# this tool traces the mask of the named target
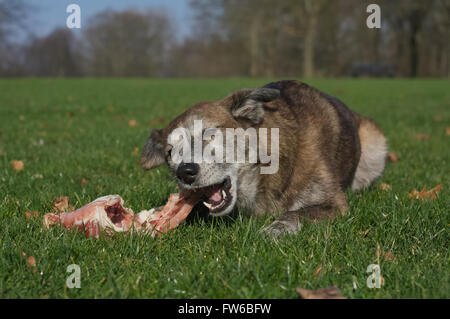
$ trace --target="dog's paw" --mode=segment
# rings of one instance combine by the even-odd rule
[[[277,220],[273,222],[273,223],[266,227],[261,230],[261,234],[262,233],[274,239],[287,234],[293,234],[298,232],[300,227],[297,223],[295,224],[284,221],[279,221]]]

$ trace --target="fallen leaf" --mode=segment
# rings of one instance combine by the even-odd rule
[[[133,120],[129,120],[128,122],[128,126],[133,127],[134,127],[138,126],[138,122],[137,121],[132,119]]]
[[[60,196],[55,199],[53,203],[53,210],[57,212],[62,212],[73,211],[74,209],[72,205],[69,205],[69,197],[65,196]]]
[[[34,267],[36,266],[36,261],[34,257],[33,256],[29,256],[27,259],[27,261],[29,265],[29,266]]]
[[[300,288],[296,288],[296,291],[301,299],[346,299],[342,294],[340,290],[337,286],[331,286],[333,287],[329,287],[317,290],[311,290]]]
[[[391,152],[388,152],[387,157],[388,155],[389,160],[394,163],[398,161],[398,158],[396,154]]]
[[[13,170],[18,171],[22,171],[24,169],[24,165],[23,161],[17,160],[13,160],[12,162],[12,166]]]
[[[313,274],[314,274],[315,277],[317,277],[320,273],[322,269],[322,264],[320,264],[315,270]]]
[[[426,191],[426,186],[424,186],[420,192],[416,190],[412,190],[408,195],[410,200],[416,199],[425,200],[429,198],[431,199],[435,199],[437,198],[437,194],[441,191],[442,185],[443,184],[439,184],[439,185],[433,188],[428,191]]]
[[[83,177],[80,184],[82,188],[83,187],[84,187],[87,182],[86,178]]]
[[[363,231],[360,231],[358,234],[363,237],[365,237],[372,229],[373,228],[369,228]]]
[[[390,191],[392,189],[390,185],[386,183],[382,183],[382,185],[381,183],[379,187],[380,189],[381,190],[386,191]]]
[[[134,148],[131,154],[133,155],[137,155],[139,151],[139,148],[138,147],[134,147]]]
[[[163,123],[165,120],[164,118],[160,117],[161,118],[151,120],[149,123],[151,124],[149,125],[159,124]]]
[[[445,131],[445,132],[447,136],[450,136],[450,127],[447,127]]]
[[[415,139],[420,140],[424,140],[429,138],[429,135],[427,134],[416,134],[414,137]]]
[[[388,251],[386,253],[385,251],[383,255],[384,259],[384,260],[389,261],[395,260],[394,259],[394,254],[392,252]]]
[[[39,212],[35,211],[32,212],[34,213],[32,213],[28,211],[27,210],[24,214],[27,219],[30,219],[32,217],[37,217],[39,216]]]

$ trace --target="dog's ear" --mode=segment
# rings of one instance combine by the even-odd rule
[[[147,170],[157,167],[161,165],[165,162],[165,152],[164,154],[165,144],[164,135],[162,130],[154,129],[151,133],[146,143],[142,152],[141,159],[141,167]]]
[[[272,101],[276,99],[280,96],[280,91],[276,89],[270,88],[266,88],[262,87],[262,88],[249,89],[245,89],[234,92],[231,96],[231,111],[232,115],[236,118],[242,118],[246,119],[250,121],[254,124],[259,124],[263,122],[264,118],[264,103]]]

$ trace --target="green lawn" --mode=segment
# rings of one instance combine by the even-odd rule
[[[337,285],[347,298],[450,298],[449,271],[450,175],[450,137],[444,133],[450,125],[450,80],[353,80],[347,79],[313,80],[308,83],[341,99],[351,108],[376,120],[387,135],[391,152],[398,154],[399,162],[388,165],[384,175],[371,189],[359,194],[348,193],[350,208],[347,214],[332,221],[305,225],[299,234],[285,237],[275,243],[258,232],[271,220],[250,218],[199,220],[183,224],[169,234],[156,239],[141,235],[121,234],[110,238],[86,239],[83,235],[57,228],[43,232],[40,218],[27,220],[24,211],[50,212],[54,197],[68,195],[76,208],[106,194],[120,194],[128,206],[138,211],[163,204],[176,185],[166,166],[146,173],[137,164],[140,154],[132,155],[134,148],[141,150],[151,128],[161,127],[192,104],[204,100],[219,99],[238,88],[259,86],[270,81],[262,79],[153,80],[133,79],[84,79],[78,80],[3,79],[0,85],[0,298],[102,298],[119,297],[172,298],[297,298],[295,287],[314,289]],[[410,201],[408,194],[412,189],[431,188],[439,184],[444,184],[437,200]],[[380,264],[384,285],[379,289],[368,289],[366,268],[371,264]],[[81,266],[81,289],[65,288],[68,264]],[[31,270],[21,252],[36,257],[36,271]],[[22,160],[25,166],[22,172],[12,171],[12,160]],[[416,133],[429,134],[429,139],[418,140],[413,137]],[[392,191],[378,190],[381,183],[391,184]],[[377,257],[377,247],[392,258]],[[140,124],[135,127],[127,125],[132,118]],[[87,180],[85,186],[80,185],[83,178]]]

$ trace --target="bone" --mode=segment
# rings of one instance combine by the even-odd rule
[[[188,216],[198,199],[195,193],[189,195],[183,194],[171,194],[165,206],[142,211],[136,214],[131,209],[124,207],[124,200],[118,195],[109,195],[101,197],[86,205],[78,209],[71,212],[64,212],[59,214],[51,213],[44,214],[43,226],[46,228],[59,224],[67,228],[77,228],[80,232],[84,232],[87,237],[94,237],[98,238],[102,232],[108,235],[118,232],[126,232],[132,230],[145,233],[150,233],[152,237],[163,234],[176,227]]]

